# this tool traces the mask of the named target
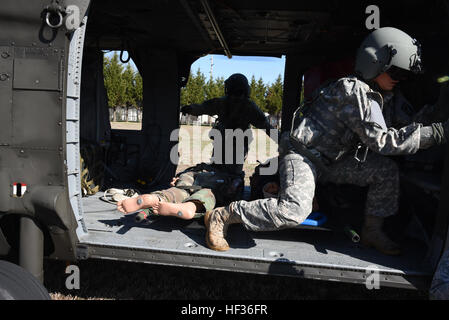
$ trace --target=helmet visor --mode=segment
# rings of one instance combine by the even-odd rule
[[[411,74],[411,72],[410,71],[397,67],[393,66],[386,71],[386,72],[393,80],[400,81],[404,81],[410,78]]]

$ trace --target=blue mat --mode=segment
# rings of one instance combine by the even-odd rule
[[[319,212],[312,212],[304,221],[301,225],[316,226],[320,226],[324,224],[327,220],[327,217],[323,214]]]

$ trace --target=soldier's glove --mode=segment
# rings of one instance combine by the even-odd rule
[[[186,105],[180,108],[182,109],[180,110],[182,114],[189,114],[191,113],[193,109],[191,105]]]
[[[434,139],[438,145],[442,144],[447,142],[447,138],[449,135],[449,120],[447,120],[443,123],[432,123],[431,125],[433,133],[432,134]]]

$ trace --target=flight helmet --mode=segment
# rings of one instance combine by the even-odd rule
[[[234,73],[236,74],[232,74],[229,78],[225,80],[225,94],[228,95],[233,95],[237,96],[242,95],[249,97],[250,93],[250,87],[248,81],[248,80],[244,75],[239,73]]]
[[[421,60],[421,47],[418,41],[412,38],[404,32],[398,29],[390,27],[384,27],[374,31],[365,38],[357,52],[355,67],[356,74],[365,80],[369,81],[375,78],[383,72],[387,72],[396,80],[401,80],[407,77],[407,75],[413,73],[415,74],[424,72]]]

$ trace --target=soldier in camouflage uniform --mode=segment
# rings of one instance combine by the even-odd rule
[[[217,170],[221,172],[228,172],[232,174],[243,174],[243,162],[247,155],[252,136],[250,129],[250,124],[259,129],[263,129],[271,138],[270,130],[273,129],[264,113],[254,102],[249,99],[250,89],[247,78],[241,74],[232,74],[225,82],[225,96],[208,100],[200,104],[194,104],[182,107],[181,112],[196,116],[203,115],[218,116],[212,129],[219,134],[217,138],[212,134],[210,135],[213,140],[213,162],[211,165]],[[243,150],[236,149],[236,143],[231,130],[240,131],[247,134],[244,141]],[[230,147],[234,152],[234,159],[228,159],[225,157],[231,154],[225,150]],[[221,140],[216,139],[223,136]]]
[[[235,138],[229,129],[235,130],[240,129],[242,133],[252,125],[259,129],[265,129],[268,135],[272,128],[268,120],[258,106],[249,99],[250,89],[247,78],[241,74],[233,74],[225,82],[225,97],[208,100],[201,104],[194,104],[182,107],[180,112],[197,116],[204,114],[218,116],[214,126],[215,131],[213,144],[213,162],[209,164],[202,163],[196,166],[187,169],[174,178],[171,188],[118,202],[118,210],[124,213],[130,213],[145,208],[151,208],[154,214],[175,216],[185,219],[190,219],[201,216],[207,211],[212,210],[216,205],[223,206],[236,199],[242,191],[244,174],[243,170],[243,162],[247,155],[252,136],[248,134],[243,146],[243,150],[238,148]],[[226,159],[230,146],[233,149],[234,159]]]
[[[435,300],[449,300],[449,247],[447,247],[441,258],[436,271],[434,275],[430,290],[430,299]]]
[[[205,214],[205,219],[207,231],[206,242],[211,249],[222,251],[230,249],[225,237],[227,227],[233,223],[242,223],[248,229],[254,231],[267,231],[293,227],[303,222],[311,212],[316,180],[320,179],[339,184],[352,184],[368,187],[364,224],[361,234],[362,243],[390,255],[400,254],[400,248],[382,230],[384,218],[396,214],[398,207],[399,185],[399,172],[395,162],[385,155],[403,155],[416,153],[420,149],[425,149],[444,142],[449,130],[449,122],[425,124],[412,122],[398,129],[386,126],[385,120],[382,116],[383,99],[382,94],[372,88],[380,88],[384,91],[391,91],[401,78],[407,72],[420,72],[421,66],[419,44],[402,31],[392,28],[380,28],[366,38],[358,52],[356,64],[356,75],[337,80],[321,88],[313,100],[306,104],[295,115],[291,133],[283,134],[280,143],[280,162],[279,171],[281,184],[278,198],[263,199],[250,202],[242,201],[232,202],[229,206],[216,209]],[[448,102],[446,89],[445,94],[439,101]],[[440,106],[435,109],[449,106]]]

